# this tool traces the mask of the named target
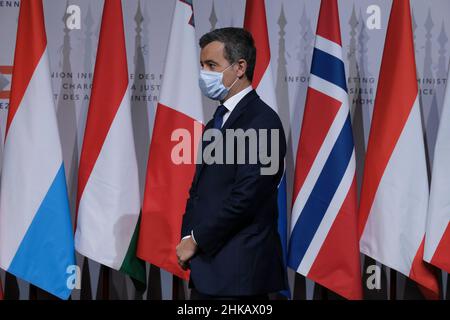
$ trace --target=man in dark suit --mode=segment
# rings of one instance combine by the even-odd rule
[[[197,166],[183,218],[181,243],[176,247],[180,267],[191,270],[191,299],[219,299],[268,298],[268,294],[286,289],[286,274],[283,266],[282,249],[277,226],[277,190],[283,172],[286,143],[283,128],[277,113],[261,100],[251,85],[256,62],[256,49],[251,34],[240,28],[222,28],[206,34],[200,39],[201,55],[200,89],[208,97],[222,102],[205,128],[202,149],[205,160]],[[224,147],[222,155],[214,154],[221,149],[214,149],[211,154],[220,160],[213,163],[206,161],[206,150],[218,146]],[[243,143],[230,146],[230,139],[238,140],[237,135],[229,137],[228,132],[246,132]],[[207,141],[205,137],[207,132],[214,129],[223,135]],[[275,163],[277,167],[269,173],[263,171]],[[252,148],[251,141],[256,136],[257,148]],[[267,162],[266,152],[270,152],[271,164]],[[239,161],[239,153],[245,157],[245,161]],[[256,152],[257,161],[251,161],[256,158],[252,152]],[[230,152],[235,152],[228,158]]]

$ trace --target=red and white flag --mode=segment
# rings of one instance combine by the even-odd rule
[[[244,24],[244,28],[250,32],[254,39],[257,52],[257,59],[252,84],[260,96],[263,101],[276,111],[278,112],[277,107],[275,91],[275,84],[272,73],[271,62],[271,57],[269,40],[265,6],[264,0],[246,0],[246,6]]]
[[[77,228],[75,236],[75,244],[77,251],[89,258],[114,269],[123,271],[138,280],[145,283],[145,264],[136,258],[137,231],[140,211],[140,198],[137,161],[133,134],[127,62],[121,0],[107,0],[104,5],[101,28],[94,75],[92,93],[88,113],[79,168],[77,203]]]
[[[201,92],[198,85],[199,69],[199,59],[195,34],[192,0],[177,0],[175,6],[164,72],[164,77],[159,102],[157,108],[147,167],[147,173],[141,223],[138,246],[138,256],[145,260],[182,278],[188,279],[189,273],[179,267],[175,249],[181,238],[182,217],[184,213],[189,190],[194,174],[197,145],[201,137],[203,117]],[[175,147],[181,143],[188,146],[185,150],[194,150],[188,155],[183,153],[182,157],[188,161],[173,158],[180,156]]]
[[[360,251],[389,267],[402,273],[421,285],[428,297],[437,297],[439,291],[437,279],[423,260],[425,234],[429,192],[427,170],[419,101],[410,6],[409,0],[398,0],[393,1],[385,43],[367,151],[359,212]]]
[[[280,115],[279,108],[289,108],[289,106],[278,106],[276,98],[274,77],[272,71],[270,45],[269,38],[265,5],[264,0],[247,0],[246,5],[244,23],[244,28],[251,33],[254,39],[257,52],[255,69],[252,84],[260,97],[266,103],[276,112]],[[286,263],[288,235],[287,227],[287,202],[286,179],[286,175],[284,174],[278,188],[278,229],[282,245],[284,261]],[[289,297],[288,290],[283,293]]]
[[[425,245],[424,259],[428,262],[450,273],[450,171],[450,124],[448,120],[450,116],[450,84],[447,84],[442,115],[436,143],[432,177],[428,215],[427,231]],[[449,75],[448,79],[450,79],[450,68]]]

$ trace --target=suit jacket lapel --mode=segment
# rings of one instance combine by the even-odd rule
[[[225,130],[232,127],[236,120],[240,119],[239,118],[246,109],[247,104],[254,99],[258,97],[258,96],[255,90],[253,90],[243,97],[241,101],[237,104],[235,108],[227,120],[224,124],[221,129],[222,133],[225,133]]]
[[[206,130],[211,129],[213,126],[214,121],[212,120],[210,120],[205,127],[203,131],[201,140],[199,143],[200,146],[197,151],[201,153],[200,158],[200,163],[196,164],[196,168],[194,178],[194,185],[196,185],[201,171],[204,164],[203,157],[204,145],[203,136],[205,131],[206,133]]]
[[[242,99],[236,106],[225,123],[223,125],[221,129],[221,137],[217,141],[211,142],[215,144],[214,145],[218,143],[220,139],[223,139],[223,135],[225,135],[227,129],[231,128],[231,127],[239,118],[243,114],[246,109],[247,104],[254,99],[258,97],[258,96],[255,90],[252,90],[246,95]],[[200,175],[205,165],[205,162],[203,158],[203,134],[202,137],[202,142],[201,140],[202,148],[201,163],[197,165],[196,171],[194,179],[194,185],[197,185]],[[210,121],[205,128],[204,132],[212,127],[213,121]]]

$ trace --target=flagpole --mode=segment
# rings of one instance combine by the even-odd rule
[[[162,300],[161,287],[161,281],[160,268],[155,265],[151,264],[150,263],[149,274],[149,279],[147,288],[148,288],[147,296],[147,300]]]
[[[306,281],[305,277],[296,272],[295,275],[293,293],[293,300],[307,300],[306,293]]]
[[[321,300],[324,301],[328,301],[328,289],[325,287],[321,286]]]
[[[29,300],[37,300],[37,287],[30,283],[29,288]]]
[[[174,275],[173,277],[172,290],[172,300],[184,300],[186,299],[184,291],[184,287],[183,280],[180,278]]]
[[[110,300],[110,293],[109,295],[110,289],[110,268],[104,265],[101,266],[102,270],[101,275],[102,283],[101,291],[103,293],[101,294],[102,300]]]
[[[38,287],[30,283],[29,294],[29,300],[58,300],[61,299],[57,297],[49,292]],[[71,299],[70,295],[67,299]]]
[[[443,299],[446,300],[450,300],[450,275],[447,275],[447,293],[445,298]]]
[[[173,280],[172,285],[172,300],[179,300],[179,288],[178,281],[179,283],[179,278],[175,276],[172,276]]]
[[[18,284],[17,279],[15,276],[8,272],[5,272],[3,297],[6,301],[6,299],[11,300],[19,300],[20,296],[19,288]]]
[[[390,271],[390,300],[394,300],[393,301],[397,300],[397,274],[396,270],[395,270],[391,268]]]

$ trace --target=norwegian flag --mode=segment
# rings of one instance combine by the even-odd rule
[[[297,152],[288,261],[288,266],[305,276],[348,299],[362,299],[362,294],[357,229],[357,205],[355,171],[355,154],[351,123],[339,21],[337,0],[322,0],[316,35],[310,79],[303,122]]]

